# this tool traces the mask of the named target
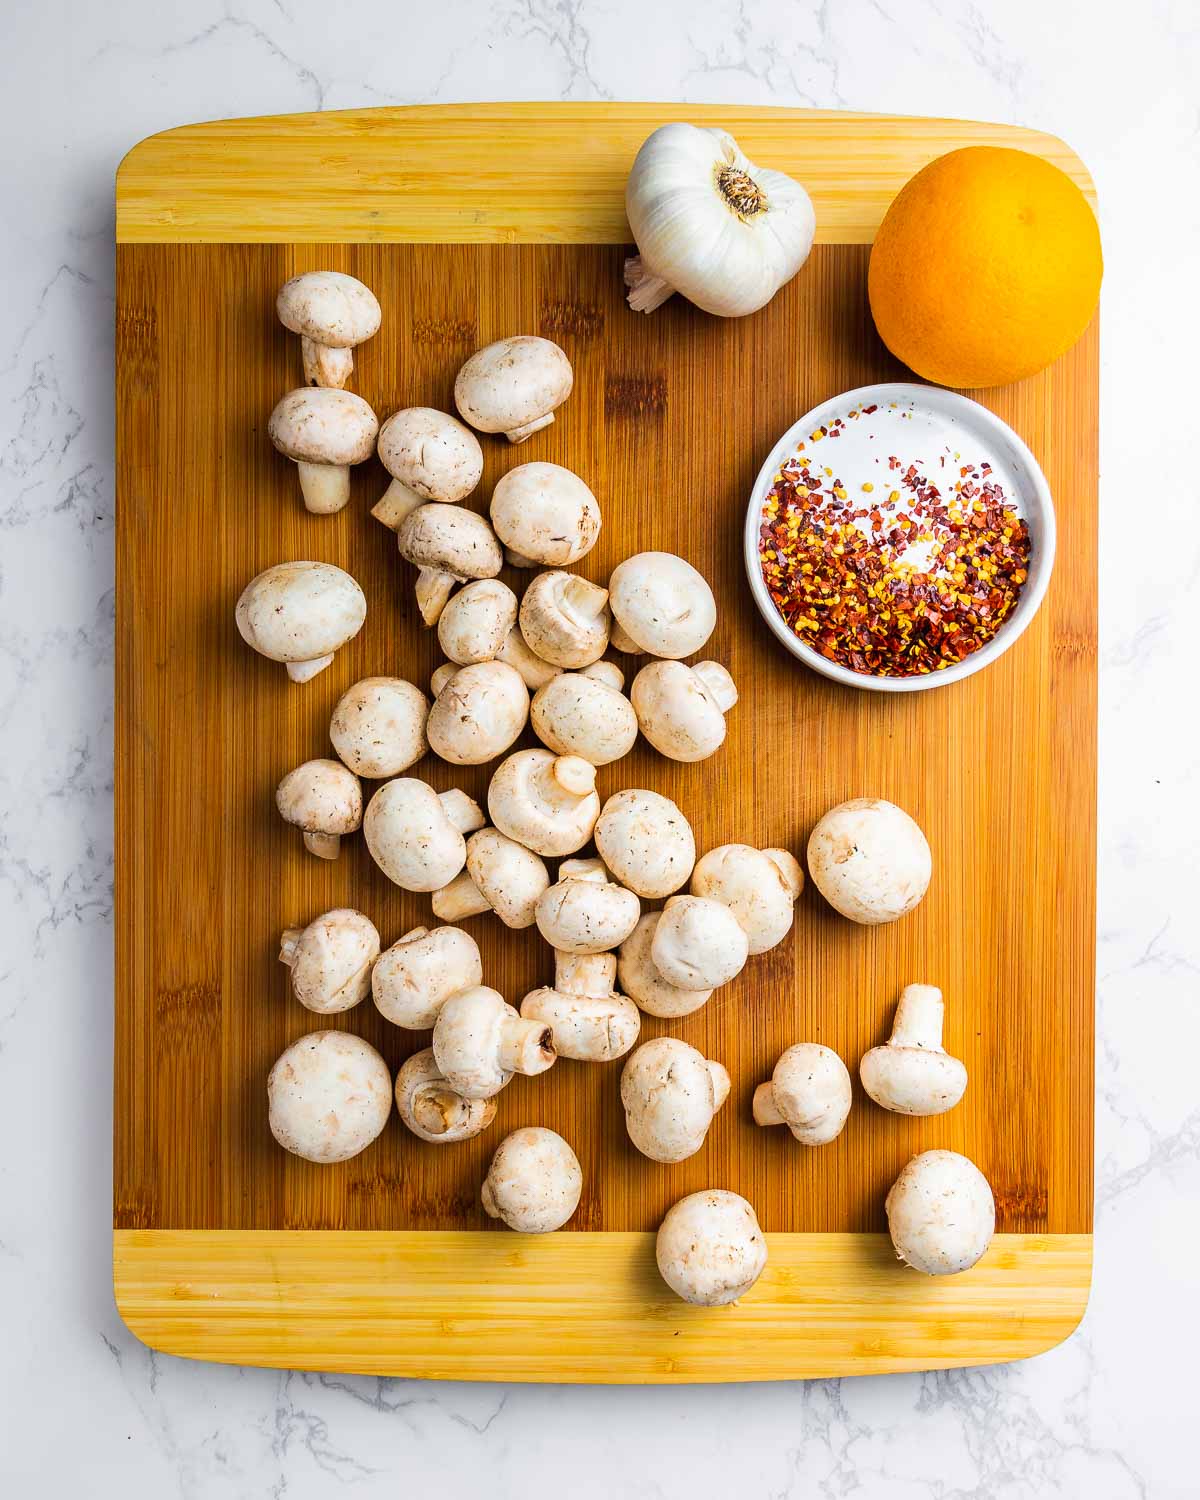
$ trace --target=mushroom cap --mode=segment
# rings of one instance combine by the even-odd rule
[[[632,998],[641,1010],[656,1017],[669,1018],[690,1014],[705,1004],[713,993],[711,989],[687,990],[668,983],[655,966],[651,955],[654,936],[662,913],[652,912],[643,915],[621,947],[618,962],[618,981],[622,990]]]
[[[652,940],[651,957],[656,969],[670,983],[684,989],[713,989],[733,979],[743,968],[748,955],[748,938],[731,911],[719,903],[703,897],[678,895],[668,898]]]
[[[406,560],[420,567],[428,567],[451,575],[459,580],[495,577],[499,573],[503,560],[500,547],[488,522],[475,512],[452,505],[431,502],[417,508],[405,518],[397,534],[399,552]]]
[[[427,783],[415,778],[398,778],[387,782],[372,795],[364,820],[364,833],[369,850],[376,863],[394,883],[410,891],[434,891],[445,885],[457,875],[466,861],[465,836],[448,816],[441,797]]]
[[[772,1103],[796,1139],[807,1145],[816,1146],[829,1143],[841,1132],[852,1106],[852,1086],[850,1075],[840,1056],[830,1048],[816,1043],[798,1043],[786,1049],[776,1063],[770,1083]]]
[[[424,729],[430,706],[424,693],[410,682],[396,677],[369,677],[356,682],[338,699],[330,723],[330,738],[337,755],[357,775],[373,779],[393,777],[407,769],[424,755],[428,747]]]
[[[494,487],[489,514],[498,538],[508,547],[530,561],[559,568],[580,560],[595,544],[601,530],[601,514],[598,501],[586,483],[568,468],[549,462],[531,462],[517,466],[503,475]]]
[[[594,788],[595,770],[591,765],[574,756],[557,757],[549,750],[531,749],[516,752],[505,759],[496,770],[488,790],[487,801],[492,823],[508,836],[542,856],[559,857],[574,853],[588,841],[596,824],[600,803]]]
[[[640,1152],[656,1162],[674,1163],[688,1158],[701,1148],[713,1117],[729,1093],[729,1077],[722,1066],[704,1058],[699,1051],[677,1038],[661,1036],[641,1044],[628,1059],[622,1072],[620,1091],[629,1137]]]
[[[561,672],[537,690],[531,708],[532,725],[539,738],[555,753],[579,755],[598,767],[621,758],[631,750],[636,740],[638,729],[637,719],[629,699],[606,681],[583,672]]]
[[[680,762],[695,762],[711,756],[723,743],[726,733],[725,712],[711,690],[705,675],[677,660],[657,659],[642,667],[633,680],[630,697],[642,735],[664,756]],[[704,663],[709,671],[723,674],[736,702],[736,692],[728,673],[716,663]]]
[[[691,1194],[674,1204],[661,1223],[656,1240],[656,1257],[659,1271],[667,1285],[685,1301],[702,1306],[728,1305],[750,1290],[764,1270],[767,1260],[767,1244],[751,1203],[734,1192],[712,1189]]]
[[[462,365],[455,382],[455,405],[466,422],[479,431],[494,433],[515,430],[557,409],[570,395],[573,385],[573,371],[567,355],[556,343],[537,336],[520,335],[494,342],[477,351]]]
[[[287,774],[276,788],[276,807],[284,820],[305,832],[340,836],[355,831],[362,821],[362,789],[358,778],[340,762],[327,759],[314,759],[304,763]]]
[[[484,828],[473,834],[467,844],[466,868],[471,879],[505,926],[520,929],[534,925],[537,901],[549,886],[549,877],[545,865],[538,855],[494,828]]]
[[[996,1226],[993,1194],[984,1175],[967,1157],[948,1150],[929,1150],[910,1159],[890,1189],[885,1204],[891,1236],[898,1258],[914,1269],[932,1275],[956,1274],[973,1266],[987,1250]]]
[[[328,1030],[309,1033],[287,1047],[271,1068],[267,1083],[270,1130],[276,1141],[287,1150],[314,1163],[340,1162],[353,1157],[375,1140],[385,1127],[392,1107],[392,1079],[386,1063],[374,1047],[359,1037],[343,1031]]]
[[[667,658],[682,658],[699,650],[711,635],[716,623],[716,604],[709,584],[693,566],[674,554],[653,551],[636,554],[619,564],[609,579],[610,607],[622,630],[643,650],[652,655]]]
[[[528,719],[530,699],[528,689],[516,670],[502,662],[494,660],[460,667],[441,690],[429,713],[425,731],[432,751],[446,761],[460,765],[485,763],[506,751],[520,735]]]
[[[912,983],[904,988],[896,1013],[892,1034],[887,1044],[870,1049],[860,1061],[860,1077],[865,1090],[875,1103],[893,1112],[923,1117],[944,1113],[955,1106],[963,1096],[969,1079],[963,1061],[946,1053],[941,1043],[944,1009],[941,990],[934,986]]]
[[[636,895],[609,880],[605,871],[601,879],[574,878],[560,870],[559,882],[549,887],[536,903],[536,922],[540,933],[555,949],[569,953],[588,954],[611,951],[627,938],[640,917],[640,903]]]
[[[600,658],[607,647],[610,620],[606,591],[577,575],[559,571],[539,573],[526,588],[519,610],[519,623],[522,636],[532,652],[550,664],[568,669],[584,668]]]
[[[695,861],[695,840],[689,823],[675,803],[663,795],[644,789],[626,789],[607,799],[594,828],[597,851],[618,882],[644,899],[658,899],[678,890],[689,880]]]
[[[520,1012],[523,1018],[540,1021],[550,1028],[557,1054],[570,1060],[608,1062],[626,1054],[638,1040],[641,1024],[638,1009],[628,998],[611,991],[603,995],[565,993],[549,985],[530,991],[522,1001]]]
[[[569,1144],[555,1131],[541,1127],[524,1127],[509,1134],[498,1146],[481,1189],[482,1204],[489,1216],[501,1219],[510,1229],[524,1233],[547,1233],[558,1229],[574,1215],[581,1196],[583,1180],[580,1164]]]
[[[352,1008],[365,999],[371,988],[372,968],[381,951],[379,934],[373,923],[362,913],[348,908],[335,908],[314,919],[301,931],[284,934],[280,956],[290,969],[291,986],[296,999],[310,1011],[325,1014],[338,1013]]]
[[[445,1001],[453,994],[482,983],[482,964],[478,946],[469,934],[455,926],[439,926],[430,930],[419,926],[403,936],[378,958],[371,976],[371,991],[375,1006],[386,1019],[405,1029],[420,1030],[432,1027]]]
[[[505,1031],[513,1022],[522,1023],[518,1013],[495,989],[481,985],[457,992],[445,1002],[434,1026],[433,1049],[437,1065],[454,1091],[468,1098],[489,1098],[499,1092],[511,1080],[512,1070],[503,1065]],[[554,1056],[549,1031],[546,1027],[539,1045],[552,1063]]]
[[[734,843],[720,846],[707,852],[695,865],[690,886],[692,894],[709,898],[728,907],[747,935],[750,955],[759,954],[777,945],[791,929],[795,903],[803,887],[803,871],[793,855],[782,849],[759,850],[747,845]]]
[[[327,563],[301,561],[278,564],[255,576],[240,595],[235,612],[237,627],[244,641],[263,656],[278,662],[309,662],[329,655],[358,633],[366,619],[366,597],[357,582],[345,571]]]
[[[467,665],[492,660],[499,654],[516,622],[518,603],[515,592],[497,578],[485,578],[469,582],[447,602],[437,624],[438,638],[442,650],[452,663]]]
[[[427,1048],[409,1057],[402,1065],[396,1078],[395,1095],[397,1109],[405,1126],[421,1140],[431,1144],[451,1144],[477,1136],[493,1122],[497,1109],[496,1100],[466,1100],[452,1091],[437,1067],[432,1048]]]
[[[343,466],[364,462],[374,450],[378,429],[375,413],[364,399],[352,392],[335,388],[313,386],[295,389],[282,397],[269,417],[268,434],[275,447],[288,458],[297,462]]]
[[[381,325],[381,309],[375,295],[363,282],[345,273],[327,270],[302,273],[285,282],[277,295],[276,308],[279,319],[287,329],[326,347],[350,348],[373,336]]]
[[[925,895],[931,876],[931,852],[921,828],[905,811],[889,801],[860,797],[843,803],[826,813],[813,830],[808,845],[808,864],[812,879],[826,900],[842,915],[861,924],[875,925],[892,921],[912,910]]]
[[[391,475],[424,500],[453,504],[461,501],[478,486],[483,473],[483,456],[481,447],[473,432],[449,414],[430,407],[409,407],[396,412],[385,421],[379,431],[377,449],[380,460]]]

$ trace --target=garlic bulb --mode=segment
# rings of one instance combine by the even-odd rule
[[[677,291],[706,312],[727,317],[744,315],[759,309],[801,268],[811,250],[816,222],[811,201],[803,186],[781,173],[756,167],[743,155],[733,138],[724,131],[674,122],[657,129],[643,144],[633,164],[626,190],[626,212],[640,254],[625,263],[629,305],[636,311],[651,312]]]

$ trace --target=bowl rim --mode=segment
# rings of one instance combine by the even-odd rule
[[[982,403],[946,388],[913,382],[877,382],[831,395],[796,420],[775,443],[760,468],[751,490],[743,531],[744,563],[754,602],[773,635],[804,665],[833,681],[862,690],[884,692],[924,691],[959,681],[983,669],[1012,646],[1034,618],[1046,594],[1054,566],[1056,546],[1056,517],[1049,485],[1035,456],[1017,432]],[[1026,517],[1041,530],[1035,557],[1036,574],[1027,580],[1015,610],[988,644],[955,665],[934,672],[910,677],[886,677],[858,672],[829,660],[799,638],[780,616],[763,577],[759,548],[762,504],[784,460],[790,456],[803,436],[828,409],[898,400],[924,405],[970,422],[1010,449],[1017,467],[1023,468],[1030,487],[1022,493]]]

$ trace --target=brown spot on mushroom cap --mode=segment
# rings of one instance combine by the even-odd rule
[[[341,466],[362,463],[372,455],[378,431],[378,423],[373,411],[366,401],[352,392],[329,387],[304,387],[289,392],[277,404],[268,421],[268,434],[275,447],[288,458],[297,462]]]
[[[369,287],[355,277],[336,271],[325,270],[302,273],[286,282],[277,294],[276,309],[281,322],[291,331],[326,347],[350,348],[373,336],[381,324],[381,310],[377,299]]]
[[[496,484],[490,504],[490,516],[499,540],[529,561],[562,568],[577,561],[594,547],[602,526],[600,506],[588,485],[568,468],[549,462],[530,462],[508,471]]]

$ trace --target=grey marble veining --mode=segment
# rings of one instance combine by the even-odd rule
[[[1173,1497],[1199,1492],[1192,1452],[1200,1150],[1195,1058],[1200,1040],[1197,679],[1191,634],[1200,604],[1200,541],[1193,367],[1200,251],[1200,13],[1189,0],[1152,0],[1122,17],[1082,0],[822,0],[447,0],[419,7],[406,0],[130,0],[111,6],[44,0],[7,7],[0,67],[6,195],[0,235],[0,963],[0,1480],[11,1494],[180,1497],[487,1492],[494,1496],[854,1496],[856,1500]],[[143,135],[189,119],[360,105],[503,98],[637,98],[784,103],[1014,120],[1063,134],[1090,164],[1099,186],[1108,267],[1104,305],[1097,1267],[1091,1308],[1081,1331],[1059,1350],[1021,1366],[860,1381],[658,1390],[436,1385],[195,1365],[148,1353],[120,1325],[108,1291],[113,590],[112,175],[122,153]]]

